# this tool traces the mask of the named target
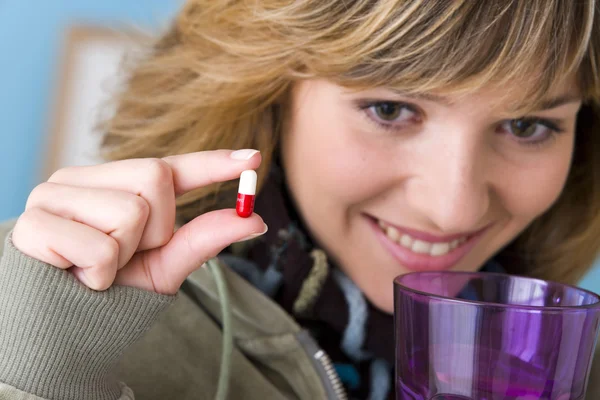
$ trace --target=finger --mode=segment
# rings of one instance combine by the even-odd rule
[[[254,169],[258,168],[261,162],[261,155],[257,150],[249,149],[237,150],[239,151],[222,150],[198,152],[166,157],[164,159],[171,167],[173,171],[174,186],[177,197],[178,196],[195,189],[201,187],[214,183],[227,181],[239,178],[242,171],[249,169]]]
[[[238,178],[243,170],[259,168],[261,159],[260,154],[255,150],[246,149],[238,151],[222,150],[199,152],[167,157],[163,159],[138,159],[118,161],[89,167],[71,167],[59,170],[48,181],[76,186],[104,188],[127,191],[142,196],[150,206],[150,214],[138,249],[143,250],[162,246],[168,242],[172,236],[175,220],[175,197],[189,191],[209,184]]]
[[[113,238],[87,225],[60,217],[38,208],[31,208],[23,213],[17,222],[13,231],[13,244],[24,254],[62,269],[66,269],[74,265],[81,269],[78,278],[88,287],[95,290],[103,290],[108,288],[114,280],[117,270],[118,250],[118,244]]]
[[[115,190],[90,188],[84,188],[46,182],[39,185],[31,192],[26,205],[26,210],[33,208],[39,208],[58,216],[85,224],[110,236],[115,239],[119,247],[118,264],[119,269],[126,264],[137,250],[149,213],[149,205],[143,198],[127,192]]]
[[[214,211],[201,215],[180,228],[174,235],[171,241],[163,247],[136,254],[128,265],[117,273],[116,283],[128,286],[133,286],[165,294],[175,294],[189,274],[200,267],[209,259],[215,256],[231,243],[245,239],[252,235],[258,236],[266,232],[266,226],[261,218],[255,214],[248,218],[239,218],[234,210],[228,209]]]
[[[141,196],[150,206],[149,214],[138,247],[139,251],[161,246],[169,241],[172,235],[175,222],[176,206],[174,194],[172,172],[170,166],[164,161],[160,159],[130,159],[93,166],[71,167],[59,170],[50,177],[49,182],[79,187],[118,190]]]
[[[217,182],[221,182],[238,178],[242,170],[259,168],[261,159],[260,152],[252,149],[234,150],[218,150],[189,153],[166,157],[162,159],[133,159],[123,160],[92,166],[68,167],[57,171],[50,177],[49,182],[60,183],[76,186],[105,188],[128,191],[135,194],[141,191],[152,174],[152,182],[156,181],[163,182],[171,178],[174,184],[175,194],[180,195],[191,190]],[[163,162],[169,166],[172,171],[166,171],[161,167]]]

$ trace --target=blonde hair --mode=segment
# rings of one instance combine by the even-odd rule
[[[442,0],[334,0],[322,1],[300,0],[188,0],[167,34],[156,42],[149,55],[137,63],[124,90],[120,95],[117,114],[107,124],[104,144],[105,156],[110,160],[141,157],[158,157],[189,152],[222,148],[255,148],[261,150],[264,159],[258,175],[264,179],[281,135],[289,89],[295,81],[317,77],[356,89],[381,86],[398,88],[405,92],[469,92],[487,85],[521,82],[527,103],[514,106],[524,112],[535,109],[554,86],[570,74],[576,74],[585,103],[579,116],[573,165],[565,189],[557,203],[534,223],[501,253],[510,272],[575,283],[593,262],[599,247],[600,229],[600,158],[593,154],[600,148],[600,2],[593,0],[508,0],[504,1]],[[190,193],[178,200],[178,217],[184,222],[210,209],[232,205],[221,194],[232,186],[214,185]]]

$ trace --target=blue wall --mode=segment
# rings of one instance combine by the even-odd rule
[[[43,160],[45,138],[48,130],[51,91],[55,85],[64,29],[71,24],[81,22],[112,26],[132,26],[147,29],[163,28],[182,3],[182,0],[1,0],[0,5],[0,54],[2,58],[0,65],[0,221],[17,216],[21,213],[29,192],[38,182],[39,173]]]
[[[51,92],[55,84],[64,28],[73,23],[84,22],[113,26],[134,26],[149,29],[159,29],[165,26],[181,4],[181,0],[0,0],[0,54],[2,58],[0,65],[0,221],[17,216],[21,213],[29,192],[37,184],[43,159],[46,134],[49,130],[48,126]],[[583,287],[600,292],[600,268],[596,268],[580,283]]]

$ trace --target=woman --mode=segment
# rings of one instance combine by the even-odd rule
[[[9,399],[57,398],[112,399],[157,399],[228,398],[260,399],[391,398],[393,393],[392,279],[410,270],[498,270],[575,283],[591,265],[598,250],[600,162],[593,154],[599,148],[600,84],[600,4],[595,0],[459,1],[239,1],[189,0],[169,31],[134,68],[113,119],[107,124],[105,146],[107,165],[61,169],[31,193],[24,213],[8,227],[0,273],[0,394]],[[225,184],[247,169],[257,169],[260,178],[255,215],[241,219],[230,208],[235,200],[235,184]]]

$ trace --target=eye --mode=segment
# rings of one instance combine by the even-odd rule
[[[416,114],[409,106],[401,103],[393,102],[379,102],[369,106],[368,109],[376,119],[384,123],[397,122],[408,120],[414,117]]]
[[[404,105],[399,103],[386,102],[373,105],[373,110],[379,119],[388,122],[395,121],[401,117],[411,117],[414,113],[410,110]]]
[[[502,125],[502,130],[509,133],[511,135],[518,141],[528,143],[540,143],[552,138],[554,134],[562,132],[562,130],[554,123],[548,120],[536,118],[520,118],[506,121]]]
[[[377,102],[373,102],[365,105],[361,108],[365,109],[369,117],[379,124],[387,128],[392,127],[400,123],[407,122],[415,119],[419,115],[413,108],[407,104],[390,101],[381,101]]]

